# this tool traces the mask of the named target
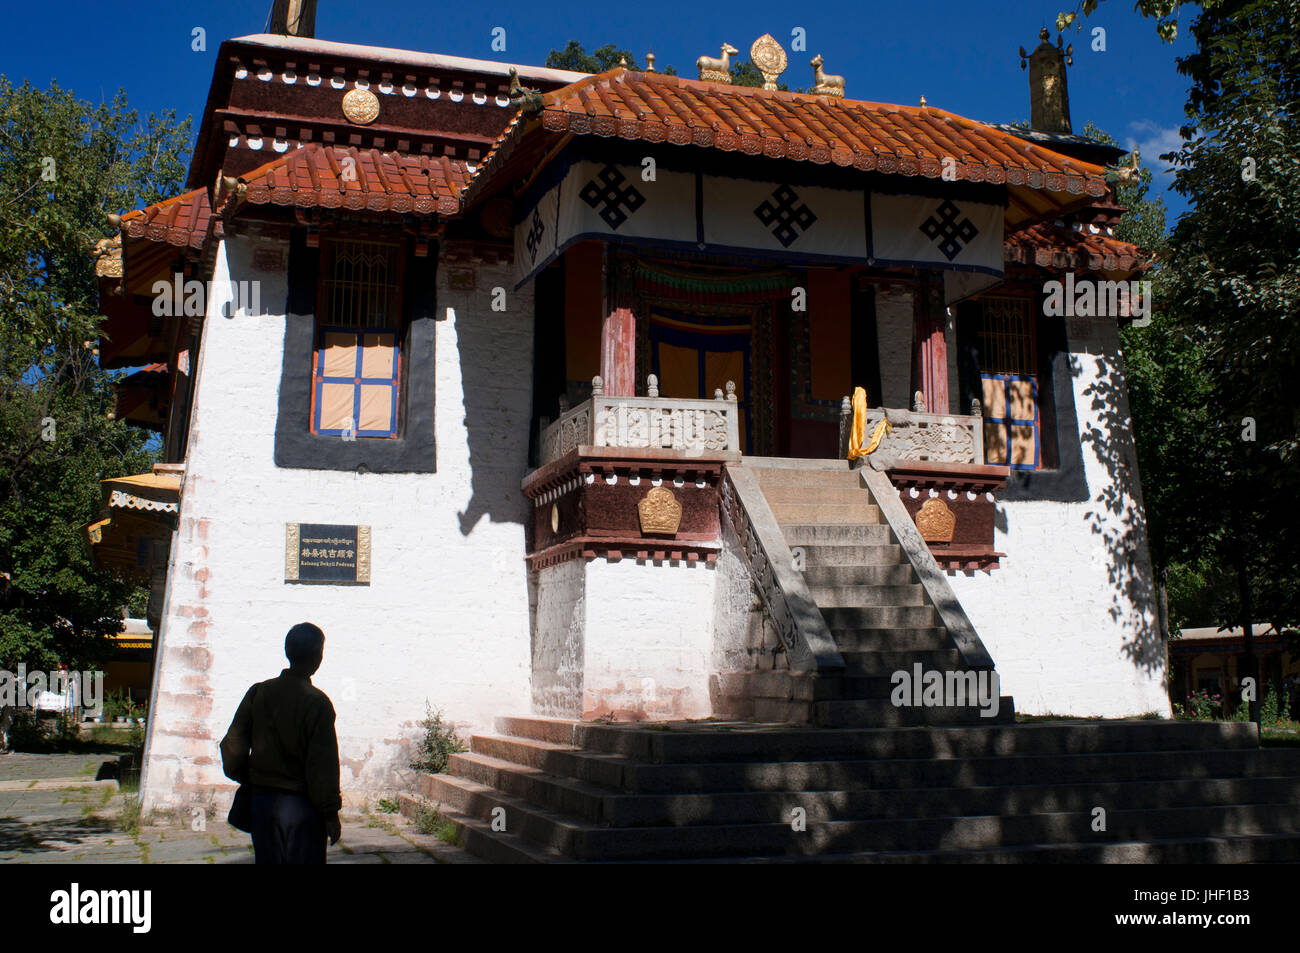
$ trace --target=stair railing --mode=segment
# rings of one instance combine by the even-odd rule
[[[993,660],[966,614],[950,585],[946,573],[940,567],[899,497],[899,493],[887,475],[868,464],[856,466],[863,482],[870,492],[899,545],[903,549],[927,595],[966,663],[973,668],[993,668]]]
[[[793,554],[754,474],[743,467],[727,466],[721,479],[722,521],[736,536],[740,544],[741,553],[763,605],[777,632],[793,669],[804,671],[840,672],[845,666],[833,637],[800,571],[795,568]]]

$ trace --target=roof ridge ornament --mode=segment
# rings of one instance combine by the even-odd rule
[[[721,54],[719,58],[702,56],[697,59],[697,66],[700,81],[709,81],[727,84],[732,82],[730,71],[730,56],[738,54],[738,50],[729,43],[724,42],[721,46]]]
[[[508,97],[511,105],[522,110],[525,114],[533,114],[543,111],[543,95],[540,91],[521,86],[517,68],[512,66],[509,70],[509,86]]]
[[[844,98],[845,92],[845,81],[842,75],[824,73],[822,68],[824,60],[821,54],[817,54],[809,63],[814,69],[814,85],[810,88],[809,92],[815,95],[834,98]]]
[[[780,43],[770,34],[765,33],[754,41],[750,49],[750,59],[763,75],[764,82],[763,88],[767,90],[777,90],[779,76],[786,70],[788,63],[786,54]]]

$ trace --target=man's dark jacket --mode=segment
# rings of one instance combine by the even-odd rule
[[[311,684],[309,677],[285,670],[276,678],[253,685],[246,694],[221,745],[224,774],[240,784],[250,784],[255,792],[278,790],[304,794],[327,822],[336,816],[341,806],[340,774],[334,710],[328,696]]]

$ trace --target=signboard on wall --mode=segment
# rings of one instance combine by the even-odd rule
[[[331,584],[353,584],[370,585],[371,526],[330,524],[288,523],[286,527],[285,582]]]

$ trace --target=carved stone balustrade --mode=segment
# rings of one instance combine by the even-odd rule
[[[888,418],[893,432],[885,433],[870,462],[877,469],[887,468],[903,461],[975,465],[984,465],[983,420],[980,416],[940,414],[885,408],[874,408],[867,411],[865,432],[868,439],[882,418]],[[847,455],[847,438],[851,416],[846,397],[845,405],[848,421],[841,428],[842,457]]]
[[[651,397],[609,396],[597,392],[588,400],[561,413],[560,418],[542,431],[540,447],[540,463],[543,467],[580,447],[602,447],[670,451],[683,455],[707,455],[739,450],[739,410],[733,386],[729,384],[727,397],[709,400]]]

